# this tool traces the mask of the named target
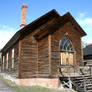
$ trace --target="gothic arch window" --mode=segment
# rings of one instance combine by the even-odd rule
[[[74,52],[73,47],[72,49],[72,45],[70,41],[67,37],[65,37],[61,40],[60,47],[60,51],[73,52]]]

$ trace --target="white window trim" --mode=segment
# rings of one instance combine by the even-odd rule
[[[14,55],[15,49],[13,47],[12,52],[12,68],[14,68]]]
[[[74,51],[72,45],[70,41],[67,37],[64,37],[61,41],[60,46],[60,50],[63,51],[71,52],[72,51],[73,52]],[[68,48],[71,44],[71,46],[68,51]],[[65,43],[70,42],[67,44]],[[62,44],[62,42],[63,42],[63,43]]]

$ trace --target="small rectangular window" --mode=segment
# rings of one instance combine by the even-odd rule
[[[14,58],[14,49],[12,49],[12,58]]]
[[[15,51],[13,47],[12,52],[12,68],[14,68],[14,51]]]

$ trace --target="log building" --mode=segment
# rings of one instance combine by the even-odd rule
[[[92,44],[88,45],[83,49],[84,55],[84,61],[85,65],[92,65]]]
[[[31,85],[40,84],[45,85],[58,86],[59,80],[58,76],[57,76],[59,72],[57,66],[60,65],[73,65],[76,69],[77,65],[79,65],[83,64],[83,52],[82,48],[81,37],[85,36],[86,34],[80,26],[72,16],[69,12],[62,16],[60,16],[56,10],[53,10],[42,16],[36,20],[31,23],[27,25],[26,24],[26,13],[27,5],[23,5],[22,8],[21,26],[20,24],[21,29],[8,41],[8,42],[3,48],[1,51],[2,51],[2,61],[1,63],[2,71],[7,72],[13,73],[17,74],[16,77],[19,78],[22,84],[26,82],[25,81],[30,84],[29,81],[30,80],[31,81]]]

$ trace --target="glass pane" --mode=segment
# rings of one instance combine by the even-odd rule
[[[64,37],[61,42],[60,46],[60,50],[63,51],[65,51],[70,52],[68,51],[73,52],[72,44],[71,44],[70,40],[66,37]]]

